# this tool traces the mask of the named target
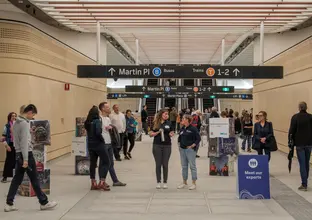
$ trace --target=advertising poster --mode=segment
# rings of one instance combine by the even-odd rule
[[[72,142],[72,152],[75,156],[79,156],[86,157],[88,156],[87,143],[87,138],[85,137],[73,137]]]
[[[36,195],[33,189],[30,181],[29,178],[25,172],[24,178],[20,186],[19,185],[18,193],[19,195],[28,197],[32,197],[36,196]],[[42,191],[46,194],[49,195],[50,193],[50,169],[46,169],[42,171],[38,171],[38,177]]]
[[[41,172],[42,171],[45,169],[47,169],[47,153],[46,146],[44,145],[35,145],[33,148],[33,155],[35,159],[36,163],[37,171]]]
[[[30,120],[30,125],[31,141],[33,145],[51,145],[51,139],[50,126],[50,122],[47,120],[32,120],[31,122]]]
[[[209,168],[209,175],[214,176],[229,176],[228,159],[229,161],[228,156],[222,156],[218,157],[210,157],[209,160],[210,161]]]
[[[229,119],[227,118],[210,118],[209,121],[209,137],[212,138],[222,137],[223,138],[229,138]]]
[[[77,156],[75,156],[75,175],[89,175],[90,173],[90,161],[89,157]]]
[[[85,124],[86,117],[77,117],[76,120],[76,137],[82,137],[86,136],[86,131],[84,127],[84,122]]]
[[[269,170],[268,155],[238,155],[238,167],[237,190],[237,195],[239,199],[270,199],[270,187]]]

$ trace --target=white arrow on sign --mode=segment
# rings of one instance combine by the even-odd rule
[[[142,87],[142,90],[145,91],[147,89],[144,87]]]
[[[114,68],[110,68],[109,71],[109,72],[111,75],[112,76],[114,75],[112,74],[116,71],[115,70]]]
[[[235,75],[236,77],[239,72],[240,74],[240,72],[236,67],[233,71],[233,72]]]
[[[208,89],[209,93],[211,90],[211,88],[209,86]]]

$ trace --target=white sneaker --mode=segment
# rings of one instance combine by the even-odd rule
[[[194,184],[192,184],[189,188],[189,190],[195,190],[196,189],[196,185]]]
[[[168,186],[165,182],[163,185],[163,189],[168,189]]]
[[[159,182],[156,187],[156,189],[161,189],[161,184]]]
[[[18,211],[18,207],[17,209],[14,205],[11,206],[7,204],[6,204],[4,208],[4,209],[5,212],[9,212]]]
[[[45,205],[41,205],[40,208],[42,210],[49,210],[53,209],[57,206],[57,202],[52,201],[50,202],[49,202]]]
[[[181,183],[183,184],[181,184],[176,188],[179,189],[183,189],[187,187],[187,184]]]

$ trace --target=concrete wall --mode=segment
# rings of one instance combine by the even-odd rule
[[[76,75],[78,64],[96,64],[92,60],[84,56],[32,27],[22,24],[0,22],[0,91],[1,97],[0,120],[0,125],[2,128],[6,121],[7,114],[12,111],[18,112],[20,106],[24,104],[34,103],[38,108],[39,113],[37,118],[50,120],[52,136],[52,146],[48,146],[48,160],[54,159],[71,151],[71,141],[74,134],[75,124],[75,117],[82,116],[86,116],[88,111],[93,104],[97,104],[106,99],[106,79],[78,79]],[[3,147],[0,147],[0,165],[2,167],[5,153]],[[64,91],[64,83],[70,83],[70,91]]]
[[[288,153],[287,140],[288,131],[292,115],[298,111],[297,106],[300,101],[306,101],[310,109],[312,109],[312,41],[312,37],[289,49],[265,63],[265,65],[273,65],[284,66],[284,79],[278,80],[254,80],[254,87],[253,91],[254,97],[253,103],[254,107],[254,113],[263,110],[267,111],[269,120],[273,122],[274,130],[280,150]],[[284,42],[281,38],[279,41]]]

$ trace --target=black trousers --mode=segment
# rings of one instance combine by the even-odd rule
[[[258,155],[263,155],[263,153],[266,155],[268,155],[268,161],[270,161],[271,157],[271,152],[269,148],[266,148],[264,144],[261,144],[259,149],[257,149]]]
[[[12,142],[8,144],[10,147],[11,149],[10,153],[9,151],[6,151],[6,157],[3,172],[3,177],[5,178],[9,177],[13,177],[13,171],[15,167],[16,161],[16,152]]]
[[[23,180],[25,172],[26,172],[31,182],[32,186],[41,205],[45,205],[48,203],[48,199],[44,192],[42,192],[38,178],[37,170],[36,166],[36,162],[33,156],[32,152],[29,152],[28,157],[28,168],[23,168],[23,160],[22,153],[17,153],[16,156],[16,161],[15,174],[12,180],[7,197],[7,199],[6,203],[9,205],[13,205],[15,196],[17,192],[18,188],[21,184]]]
[[[155,160],[156,166],[156,177],[157,183],[160,183],[161,181],[161,168],[163,168],[163,182],[166,183],[167,183],[168,175],[168,167],[169,161],[171,154],[171,145],[161,145],[153,144],[153,155]]]
[[[148,135],[148,125],[146,121],[143,121],[142,123],[142,127],[146,135],[147,133]]]
[[[105,179],[107,175],[110,165],[110,160],[109,155],[107,149],[105,149],[105,147],[104,143],[99,145],[94,146],[90,146],[90,144],[89,143],[89,148],[90,168],[90,179],[95,179],[95,175],[97,163],[98,158],[100,158],[100,161],[98,169],[100,179]]]
[[[132,153],[131,152],[134,147],[135,143],[135,133],[127,133],[127,135],[125,135],[124,140],[123,151],[125,156],[127,155],[127,151],[128,152]],[[128,149],[128,140],[130,143],[129,151]]]
[[[176,131],[176,121],[171,121],[171,128],[175,133]]]

